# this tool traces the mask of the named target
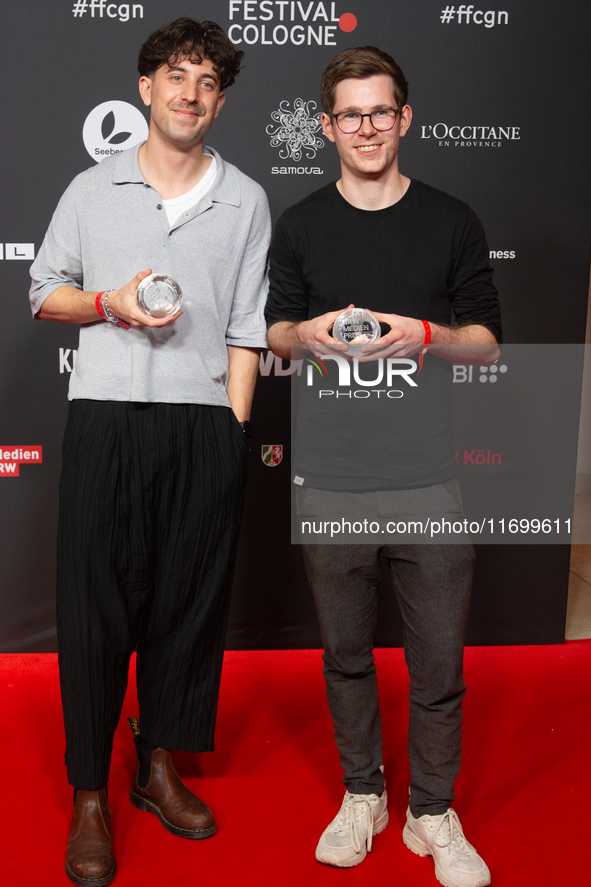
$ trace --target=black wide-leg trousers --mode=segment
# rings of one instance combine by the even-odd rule
[[[137,687],[142,735],[155,746],[196,752],[213,750],[213,738],[233,571],[243,499],[248,450],[241,428],[230,408],[190,404],[161,404],[77,400],[71,401],[64,441],[60,496],[57,599],[59,664],[66,737],[66,760],[69,782],[78,789],[95,790],[107,784],[113,739],[126,689],[130,655],[137,648]]]

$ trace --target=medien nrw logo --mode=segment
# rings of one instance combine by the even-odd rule
[[[6,446],[0,445],[0,478],[5,477],[18,477],[20,474],[20,465],[33,463],[42,464],[42,446],[38,445],[32,446]]]
[[[83,140],[87,151],[96,162],[102,161],[105,157],[117,154],[140,143],[147,138],[148,130],[147,122],[139,109],[126,102],[115,100],[105,102],[94,108],[86,118],[83,128]]]
[[[276,122],[265,127],[267,134],[271,136],[270,147],[279,148],[279,156],[285,160],[291,160],[298,163],[304,158],[308,160],[314,159],[318,150],[325,146],[324,140],[317,135],[321,128],[321,112],[314,113],[317,106],[316,102],[296,98],[291,109],[289,101],[284,100],[280,103],[279,108],[271,113],[271,118]],[[280,167],[272,167],[272,174],[291,175],[322,175],[324,170],[317,166],[300,166],[291,165]]]
[[[512,126],[468,125],[450,125],[441,122],[433,125],[421,125],[421,139],[432,139],[433,143],[440,147],[479,148],[501,148],[505,142],[520,140],[520,127]]]

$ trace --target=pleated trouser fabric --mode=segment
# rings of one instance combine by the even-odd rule
[[[57,598],[59,666],[66,735],[66,761],[70,784],[91,791],[107,784],[113,738],[127,685],[129,658],[137,647],[137,687],[142,735],[156,746],[195,752],[213,750],[213,738],[233,571],[242,506],[248,451],[240,425],[229,408],[189,404],[154,404],[72,400],[64,439],[60,497]]]

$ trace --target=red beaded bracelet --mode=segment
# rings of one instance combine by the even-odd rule
[[[422,369],[424,355],[426,354],[429,345],[431,341],[431,328],[429,322],[421,320],[425,330],[425,338],[423,344],[419,353],[419,373]]]

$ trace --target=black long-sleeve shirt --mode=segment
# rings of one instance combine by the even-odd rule
[[[441,324],[482,324],[501,342],[500,310],[483,229],[475,214],[465,203],[414,179],[401,200],[389,207],[371,212],[349,205],[333,183],[312,194],[283,213],[276,227],[271,247],[270,294],[265,313],[268,325],[284,320],[300,322],[352,304],[375,311],[413,317]],[[456,471],[450,419],[451,365],[428,354],[416,388],[397,380],[395,387],[404,393],[399,397],[377,396],[375,385],[356,395],[338,389],[337,368],[333,361],[326,362],[329,378],[303,377],[295,472],[309,485],[332,489],[382,489],[426,486],[448,480]],[[375,364],[359,365],[364,379],[376,378]],[[318,397],[319,386],[336,394]]]

